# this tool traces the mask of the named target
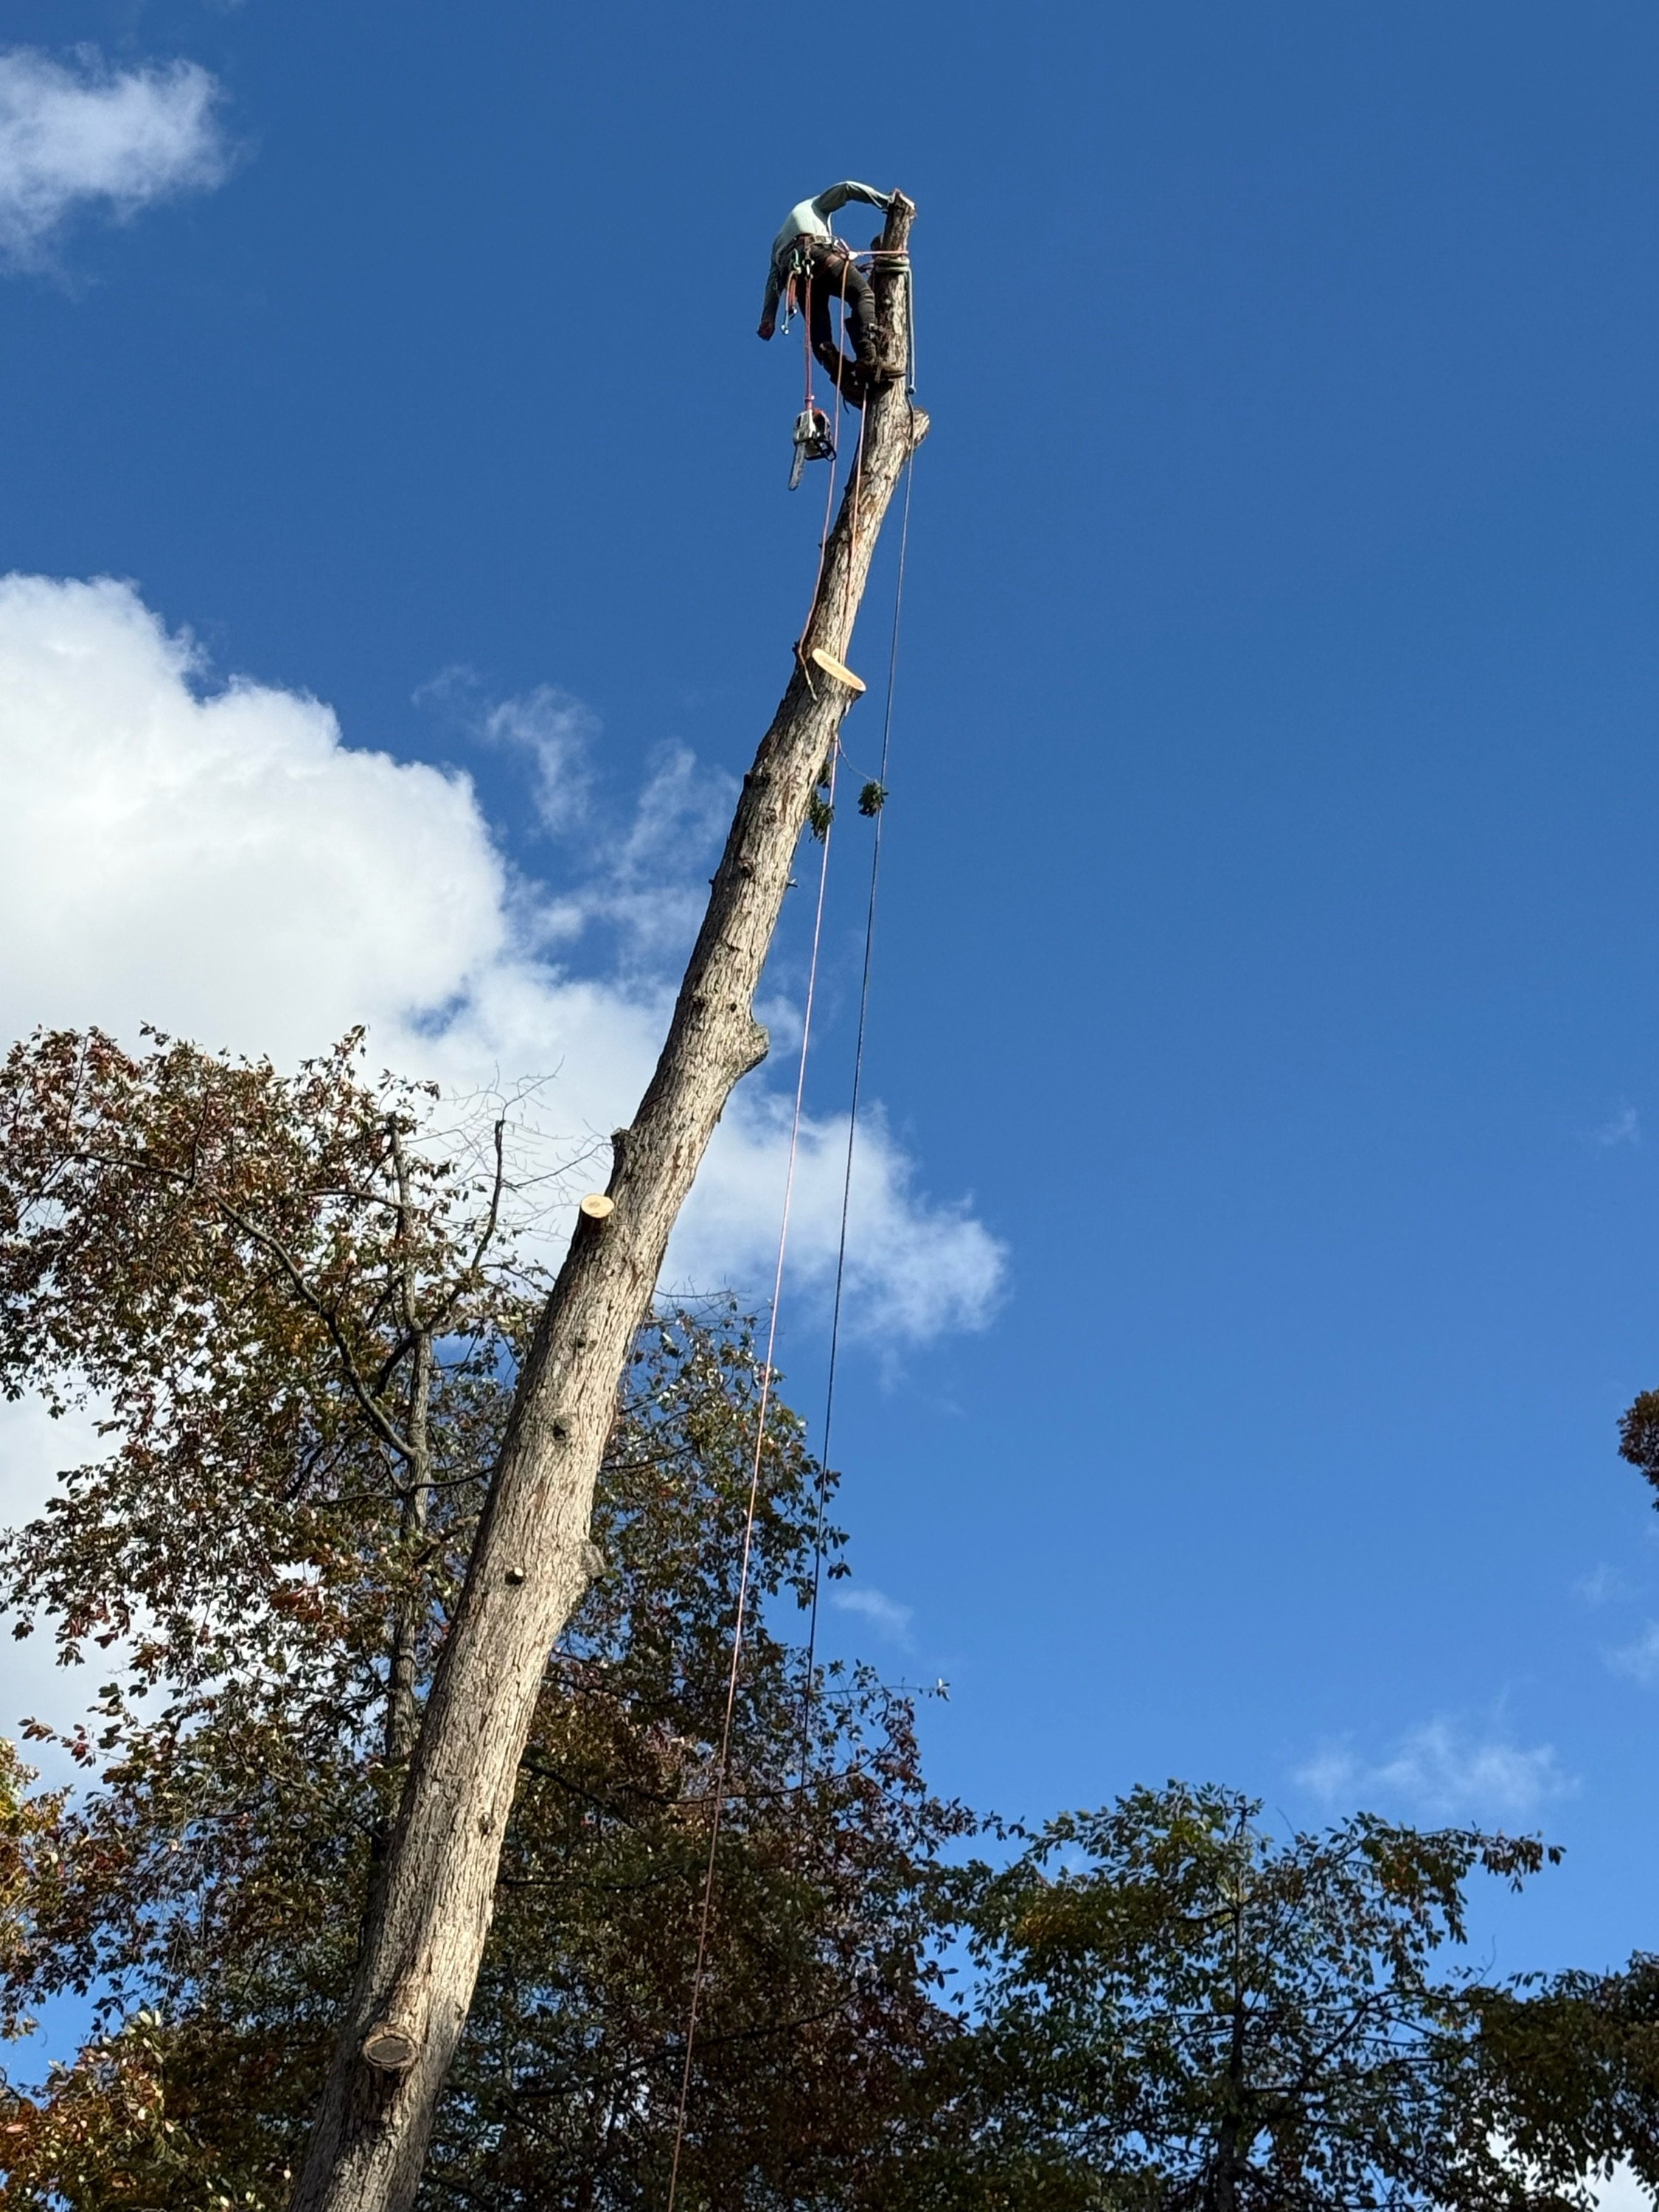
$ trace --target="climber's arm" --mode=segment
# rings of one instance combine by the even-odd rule
[[[827,221],[830,216],[853,201],[863,202],[884,211],[890,206],[892,195],[849,179],[833,185],[817,197],[812,204],[816,211]]]

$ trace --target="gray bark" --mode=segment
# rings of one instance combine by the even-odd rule
[[[903,466],[927,426],[897,380],[874,391],[864,412],[862,466],[853,471],[827,547],[817,602],[797,651],[797,666],[744,784],[657,1068],[631,1126],[615,1138],[608,1218],[581,1217],[527,1356],[457,1613],[432,1686],[348,2011],[291,2212],[407,2212],[416,2194],[434,2112],[466,2017],[490,1920],[498,1863],[522,1752],[548,1658],[591,1573],[588,1534],[593,1490],[632,1342],[648,1308],[671,1231],[730,1092],[768,1050],[751,1007],[811,798],[851,696],[809,660],[816,646],[844,660],[880,525]],[[909,337],[908,279],[884,262],[874,279],[884,359],[904,362]],[[900,198],[888,215],[883,246],[905,248],[914,208]]]

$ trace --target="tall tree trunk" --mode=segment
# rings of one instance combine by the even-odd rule
[[[416,2194],[434,2112],[468,2012],[490,1918],[496,1871],[521,1755],[550,1650],[586,1587],[592,1498],[630,1347],[647,1310],[672,1227],[730,1092],[768,1050],[751,1007],[811,795],[852,695],[809,659],[815,647],[844,660],[880,525],[903,466],[927,426],[897,380],[874,391],[864,412],[862,465],[853,472],[827,547],[817,602],[798,650],[798,665],[744,783],[658,1066],[632,1126],[615,1137],[608,1218],[580,1217],[520,1378],[507,1431],[451,1632],[428,1699],[375,1913],[292,2206],[294,2212],[406,2212]],[[879,262],[874,283],[887,359],[902,363],[909,341],[908,281],[899,264]],[[914,207],[896,198],[882,240],[889,252],[906,247]]]

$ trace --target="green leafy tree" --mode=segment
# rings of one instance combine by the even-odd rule
[[[1659,1494],[1659,1391],[1648,1391],[1639,1394],[1620,1419],[1620,1455],[1642,1474],[1656,1492]],[[1656,1509],[1659,1510],[1659,1496],[1656,1497]]]
[[[1434,1972],[1437,1952],[1465,1938],[1463,1885],[1477,1868],[1518,1883],[1547,1856],[1537,1842],[1452,1831],[1421,1835],[1365,1816],[1276,1845],[1257,1826],[1259,1806],[1235,1791],[1170,1786],[1135,1791],[1106,1811],[1054,1820],[1004,1869],[978,1866],[964,1880],[964,1921],[983,1984],[981,2022],[972,2039],[945,2057],[957,2142],[940,2167],[939,2192],[959,2203],[1156,2208],[1158,2212],[1314,2212],[1314,2207],[1508,2208],[1558,2201],[1558,2180],[1529,2176],[1492,2138],[1473,2087],[1480,2079],[1480,1992],[1468,1978]]]
[[[1659,2191],[1659,1958],[1638,1954],[1624,1972],[1522,1978],[1515,1987],[1486,1994],[1481,2005],[1482,2090],[1488,2122],[1520,2158],[1543,2172],[1610,2173],[1617,2160],[1626,2160],[1650,2191]]]
[[[1485,2024],[1494,2124],[1523,2155],[1547,2166],[1556,2144],[1565,2142],[1578,2167],[1607,2169],[1624,2158],[1650,2190],[1659,2192],[1659,1956],[1638,1953],[1622,1972],[1524,1977],[1515,1988],[1490,1995]],[[1620,1419],[1620,1455],[1641,1474],[1659,1498],[1659,1391],[1640,1392]]]
[[[775,1394],[762,1432],[750,1613],[726,1771],[718,1760],[763,1374],[749,1329],[729,1311],[664,1314],[643,1331],[619,1398],[597,1499],[591,1584],[548,1662],[523,1762],[478,1994],[434,2132],[423,2205],[623,2212],[663,2203],[686,2090],[679,2186],[686,2212],[792,2208],[1243,2212],[1389,2204],[1489,2212],[1542,2202],[1618,2144],[1651,2159],[1652,1980],[1495,1993],[1431,1968],[1463,1933],[1462,1885],[1476,1867],[1518,1881],[1542,1861],[1536,1843],[1355,1823],[1275,1848],[1237,1795],[1174,1787],[1051,1825],[1007,1868],[945,1868],[971,1821],[926,1789],[908,1704],[864,1673],[810,1672],[787,1626],[812,1584],[824,1475]],[[100,1662],[90,1720],[54,1735],[82,1774],[78,1789],[46,1790],[0,1746],[0,2034],[68,1990],[95,1999],[100,2024],[76,2060],[0,2101],[0,2203],[39,2212],[277,2212],[316,2100],[435,1660],[444,1643],[542,1283],[526,1252],[526,1196],[501,1123],[443,1130],[432,1092],[366,1073],[359,1038],[289,1077],[155,1036],[135,1055],[96,1033],[37,1036],[0,1067],[0,1389],[96,1410],[104,1445],[0,1551],[0,1589],[19,1635],[50,1635],[67,1667]],[[685,2049],[716,1797],[723,1799],[695,2051]],[[977,1972],[973,2027],[947,2000],[943,1958]],[[826,1528],[827,1571],[842,1572],[840,1531]]]
[[[99,1409],[106,1447],[0,1554],[16,1633],[51,1632],[69,1666],[106,1653],[92,1722],[57,1737],[87,1775],[81,1792],[30,1797],[12,1767],[11,1861],[0,1863],[0,2026],[65,1990],[93,1994],[104,2023],[76,2063],[13,2103],[0,2136],[7,2203],[42,2207],[280,2205],[322,2075],[431,1669],[447,1629],[540,1286],[520,1248],[504,1130],[441,1139],[430,1092],[364,1075],[357,1038],[290,1079],[157,1036],[136,1056],[97,1034],[51,1033],[15,1048],[0,1075],[0,1386]],[[506,1851],[479,2001],[438,2124],[422,2202],[508,2206],[659,2203],[674,2141],[762,1375],[749,1331],[729,1313],[665,1316],[641,1336],[605,1464],[589,1592],[549,1662]],[[935,1859],[966,1819],[924,1788],[908,1706],[864,1674],[814,1679],[778,1626],[811,1588],[821,1479],[794,1414],[772,1399],[750,1570],[756,1607],[740,1674],[681,2176],[687,2205],[856,2200],[882,2165],[890,2116],[950,2027],[930,1950]]]

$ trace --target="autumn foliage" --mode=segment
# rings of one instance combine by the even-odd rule
[[[498,1131],[439,1138],[428,1093],[363,1077],[357,1039],[291,1079],[158,1036],[136,1058],[100,1036],[50,1035],[15,1049],[0,1082],[0,1373],[8,1389],[96,1407],[106,1442],[0,1558],[18,1634],[51,1633],[66,1661],[104,1660],[88,1724],[27,1731],[84,1770],[88,1787],[28,1803],[15,1887],[25,1892],[4,1988],[14,2010],[67,1990],[91,1993],[111,2030],[9,2120],[11,2202],[94,2203],[94,2169],[118,2203],[279,2204],[323,2063],[433,1658],[442,1639],[538,1290]],[[435,2201],[631,2203],[660,2186],[676,2103],[761,1372],[747,1329],[719,1311],[664,1316],[642,1338],[619,1409],[594,1528],[603,1567],[550,1665],[504,1859],[492,1951],[429,2166]],[[808,1677],[765,1610],[810,1590],[820,1485],[794,1415],[773,1401],[751,1570],[763,1611],[745,1652],[687,2156],[691,2185],[711,2197],[758,2170],[799,2189],[850,2183],[942,2023],[926,1896],[939,1846],[967,1823],[922,1787],[908,1705],[864,1676]]]
[[[678,2202],[691,2212],[1309,2212],[1331,2205],[1491,2212],[1581,2201],[1583,2174],[1621,2154],[1656,2172],[1653,1970],[1488,1990],[1460,1963],[1466,1881],[1481,1870],[1518,1882],[1548,1856],[1534,1839],[1413,1832],[1367,1818],[1274,1843],[1238,1793],[1170,1784],[965,1856],[981,1824],[926,1786],[909,1696],[865,1671],[808,1664],[799,1626],[817,1577],[845,1571],[830,1474],[775,1391],[764,1416],[751,1583],[693,2064],[685,2051],[763,1369],[742,1316],[720,1305],[659,1312],[641,1334],[617,1402],[594,1515],[594,1579],[546,1665],[502,1860],[483,1974],[430,2145],[422,2206],[635,2212],[662,2205],[685,2101]],[[322,2079],[435,1660],[444,1644],[543,1281],[536,1165],[501,1113],[461,1111],[422,1087],[368,1073],[359,1036],[291,1076],[155,1035],[134,1054],[100,1034],[53,1032],[15,1047],[0,1072],[0,1389],[95,1417],[100,1444],[0,1546],[0,1593],[16,1637],[47,1638],[86,1696],[82,1720],[26,1723],[52,1788],[0,1742],[0,2034],[18,2036],[43,2002],[79,1996],[94,2023],[77,2057],[0,2094],[0,2203],[39,2212],[279,2212]],[[1638,1401],[1626,1447],[1650,1474],[1652,1415]]]

